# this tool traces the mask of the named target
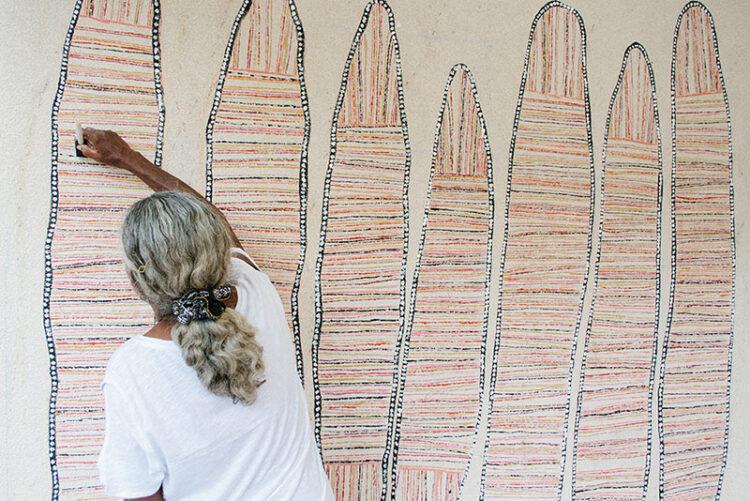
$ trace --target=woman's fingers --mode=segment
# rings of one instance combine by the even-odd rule
[[[130,148],[124,140],[116,133],[112,131],[92,128],[85,128],[83,131],[83,146],[87,149],[79,148],[82,153],[88,157],[109,165],[118,166],[122,166],[123,159],[127,157],[130,152]]]
[[[99,150],[100,148],[105,150],[107,148],[101,148],[103,146],[102,139],[104,135],[104,131],[98,129],[86,127],[82,130],[83,134],[83,144],[79,144],[76,148],[87,157],[100,162],[104,161],[103,155]]]
[[[101,155],[97,151],[97,150],[85,144],[79,144],[76,148],[87,157],[97,161],[101,161]]]

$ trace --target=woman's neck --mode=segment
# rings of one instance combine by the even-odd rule
[[[172,340],[171,333],[172,327],[174,324],[174,318],[164,318],[164,319],[157,321],[155,325],[148,331],[143,335],[150,337],[167,340]]]

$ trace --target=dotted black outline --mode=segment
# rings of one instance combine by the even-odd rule
[[[663,200],[663,161],[659,115],[655,81],[651,62],[645,49],[640,43],[634,42],[626,48],[617,82],[611,97],[604,132],[604,141],[602,151],[602,165],[606,167],[608,138],[614,104],[620,90],[631,51],[639,50],[644,57],[649,74],[657,137],[658,161],[657,197],[656,250],[655,262],[656,276],[655,312],[648,396],[648,422],[646,456],[645,461],[642,499],[646,499],[651,459],[653,399],[657,353],[660,311],[661,285],[661,223]],[[584,345],[583,356],[580,371],[576,413],[574,429],[571,491],[572,499],[576,500],[576,480],[578,437],[583,400],[583,392],[587,363],[587,358],[598,289],[606,199],[605,184],[606,171],[603,167],[600,183],[600,192],[602,199],[599,214],[599,224],[597,240],[597,249],[592,290],[591,304]]]
[[[58,177],[59,138],[58,131],[58,115],[66,84],[69,64],[69,54],[74,33],[81,10],[83,0],[77,0],[72,15],[63,46],[61,65],[57,88],[53,102],[51,116],[51,176],[50,215],[46,235],[44,252],[45,256],[43,302],[43,321],[50,362],[50,371],[51,384],[48,419],[48,442],[52,489],[51,494],[52,501],[58,501],[60,492],[60,486],[57,463],[56,420],[56,411],[59,380],[57,369],[55,342],[52,329],[50,306],[53,277],[51,249],[57,221],[59,196]],[[154,161],[157,166],[161,165],[165,114],[163,91],[161,85],[161,56],[159,40],[160,0],[153,0],[152,35],[152,42],[155,92],[159,113]]]
[[[302,106],[304,118],[304,133],[301,147],[299,181],[300,223],[300,250],[290,300],[293,336],[295,346],[297,374],[304,385],[304,366],[300,327],[298,298],[307,244],[307,211],[308,189],[308,152],[311,124],[308,99],[304,77],[304,33],[294,0],[288,0],[292,19],[295,26],[297,38],[297,64]],[[242,5],[233,23],[224,55],[209,117],[206,128],[206,199],[211,201],[213,193],[213,131],[225,81],[237,32],[253,0],[244,0]]]
[[[387,468],[389,452],[391,447],[392,427],[396,397],[395,390],[399,372],[398,368],[399,356],[405,325],[405,312],[406,272],[408,251],[409,229],[408,194],[411,160],[411,148],[405,111],[400,51],[396,31],[394,14],[385,0],[370,0],[365,7],[346,60],[336,105],[333,114],[330,136],[329,160],[324,185],[320,237],[315,276],[315,326],[312,343],[312,371],[314,398],[314,431],[320,454],[323,460],[323,449],[320,436],[321,428],[321,397],[318,374],[318,353],[323,316],[321,281],[322,266],[325,248],[331,180],[337,151],[337,140],[338,120],[345,96],[351,63],[358,48],[361,37],[368,24],[371,9],[376,4],[381,5],[388,14],[390,36],[394,44],[397,87],[401,125],[405,148],[405,158],[403,192],[403,216],[404,238],[403,253],[400,276],[399,331],[395,346],[393,375],[389,409],[387,435],[382,464],[382,485],[381,500],[385,501],[388,487],[387,478]]]
[[[587,45],[585,28],[582,17],[574,8],[557,0],[553,0],[544,5],[533,19],[524,60],[524,64],[516,110],[514,116],[514,123],[509,154],[509,162],[507,184],[503,246],[501,254],[501,266],[500,289],[498,296],[498,307],[496,333],[494,342],[487,433],[484,449],[480,488],[480,501],[484,501],[487,470],[488,450],[490,437],[498,361],[502,312],[503,279],[509,229],[509,213],[514,153],[528,70],[529,58],[535,30],[538,22],[547,11],[554,7],[564,8],[572,13],[578,21],[582,44],[581,51],[584,82],[584,93],[586,124],[590,166],[590,208],[588,246],[585,270],[581,290],[577,320],[571,350],[568,381],[568,395],[564,419],[563,436],[561,452],[561,470],[556,499],[561,500],[566,457],[568,420],[570,412],[571,391],[576,349],[589,273],[589,265],[592,248],[595,193],[595,175],[593,145],[587,64]]]
[[[485,292],[483,316],[483,331],[480,352],[480,365],[478,403],[479,404],[474,431],[472,446],[476,445],[483,407],[483,396],[485,384],[485,373],[486,343],[488,335],[493,236],[495,210],[492,157],[488,134],[478,95],[475,78],[468,66],[463,63],[458,63],[451,68],[444,90],[442,102],[436,124],[431,163],[418,255],[412,283],[408,322],[404,337],[403,360],[398,391],[398,398],[394,440],[392,449],[393,459],[391,470],[391,480],[392,486],[391,499],[395,501],[397,490],[397,469],[404,390],[406,382],[410,338],[413,328],[420,269],[428,224],[428,219],[440,132],[451,85],[456,74],[460,70],[464,71],[469,81],[482,134],[484,149],[487,156],[487,178],[489,211],[488,218],[487,255],[485,269]],[[464,483],[470,466],[470,456],[460,485],[459,491],[463,490]]]
[[[733,165],[733,145],[731,116],[727,91],[720,60],[718,39],[712,14],[704,4],[698,1],[689,1],[681,10],[678,16],[673,37],[671,73],[671,113],[672,135],[671,208],[672,244],[671,253],[671,278],[667,324],[663,344],[658,395],[658,419],[660,454],[659,477],[659,498],[664,500],[665,494],[664,480],[665,482],[664,459],[665,453],[663,412],[664,380],[668,351],[669,336],[673,318],[676,272],[676,260],[677,250],[675,200],[676,196],[675,183],[676,151],[676,86],[675,82],[677,38],[683,15],[691,8],[696,7],[702,9],[708,16],[712,33],[717,66],[721,84],[727,117],[728,137],[729,195],[731,222],[732,276],[731,317],[732,330],[730,334],[727,348],[728,352],[725,429],[722,462],[715,500],[719,500],[725,471],[729,443],[730,405],[734,325],[736,306],[736,252]]]

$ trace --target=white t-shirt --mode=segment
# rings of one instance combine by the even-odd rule
[[[251,405],[235,404],[230,397],[214,395],[203,386],[193,368],[187,365],[177,344],[170,340],[136,336],[117,349],[110,359],[102,386],[105,397],[106,433],[98,463],[101,481],[108,495],[130,498],[152,495],[161,485],[167,501],[188,500],[334,500],[315,442],[303,390],[296,371],[293,344],[280,298],[266,274],[256,270],[244,261],[232,257],[229,282],[236,287],[238,299],[236,309],[255,329],[258,342],[264,347],[265,383],[259,387],[256,401]]]

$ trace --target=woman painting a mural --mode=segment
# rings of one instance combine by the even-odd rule
[[[184,182],[157,167],[131,148],[114,132],[86,128],[79,150],[87,157],[134,174],[157,193],[134,204],[126,215],[121,234],[126,270],[137,294],[153,308],[155,324],[149,331],[124,343],[111,357],[103,384],[106,414],[105,438],[98,464],[106,494],[132,499],[157,500],[165,499],[320,500],[334,499],[313,436],[303,391],[296,371],[294,350],[281,300],[268,278],[246,253],[223,215]]]

